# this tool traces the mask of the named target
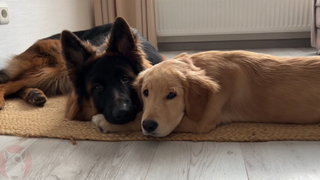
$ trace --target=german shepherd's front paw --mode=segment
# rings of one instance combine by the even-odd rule
[[[92,120],[93,124],[102,132],[106,133],[117,132],[119,132],[116,129],[115,125],[113,125],[107,122],[103,114],[98,114],[94,116],[93,115]]]
[[[47,97],[46,96],[41,90],[35,89],[36,90],[31,90],[28,95],[27,97],[27,101],[31,104],[37,106],[41,106],[42,108],[47,101]]]

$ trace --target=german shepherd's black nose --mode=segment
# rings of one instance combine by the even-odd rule
[[[114,109],[112,113],[114,118],[117,120],[121,120],[126,117],[129,113],[130,109],[129,110],[128,106],[124,105],[118,108]]]
[[[150,133],[156,130],[158,126],[158,123],[156,121],[152,120],[144,120],[142,124],[144,130]]]

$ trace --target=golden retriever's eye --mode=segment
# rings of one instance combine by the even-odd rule
[[[95,84],[94,86],[94,90],[99,91],[103,89],[103,86],[99,84]]]
[[[128,83],[130,79],[128,76],[124,75],[121,77],[121,82],[124,83]]]
[[[147,91],[149,90],[144,90],[143,93],[144,96],[147,97],[148,97],[149,92]]]
[[[172,99],[176,97],[176,93],[172,92],[171,92],[167,95],[167,99]]]

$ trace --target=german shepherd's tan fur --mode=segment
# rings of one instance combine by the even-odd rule
[[[18,94],[21,98],[29,103],[39,106],[43,106],[47,99],[46,95],[51,96],[59,94],[68,94],[71,90],[71,85],[68,79],[65,63],[62,57],[61,48],[61,44],[59,40],[39,40],[25,51],[22,53],[13,57],[8,63],[7,67],[1,75],[2,76],[0,84],[0,109],[4,108],[5,102],[4,97],[11,94],[18,92]]]

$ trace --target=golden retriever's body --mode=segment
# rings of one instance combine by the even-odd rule
[[[173,59],[159,64],[141,73],[135,83],[144,104],[144,109],[141,123],[144,134],[155,136],[165,136],[173,131],[178,132],[207,133],[220,124],[234,122],[259,122],[282,123],[315,123],[320,122],[320,57],[280,57],[244,51],[208,51],[190,55],[182,54]],[[151,120],[157,123],[156,129],[148,133],[143,123],[147,120]],[[165,98],[169,92],[176,93],[175,98],[171,99]],[[144,96],[145,90],[148,90],[148,96]]]
[[[220,86],[219,91],[210,97],[207,109],[204,113],[213,117],[218,124],[226,122],[239,121],[291,123],[312,123],[320,121],[320,57],[278,57],[241,51],[227,52],[213,52],[200,53],[190,56],[194,65],[206,71],[207,75]],[[216,111],[213,115],[213,110]]]

